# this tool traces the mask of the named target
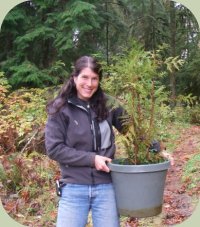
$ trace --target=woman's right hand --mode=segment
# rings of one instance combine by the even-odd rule
[[[106,162],[110,162],[113,160],[104,156],[96,155],[95,156],[95,168],[100,171],[110,172],[110,170],[106,164]]]

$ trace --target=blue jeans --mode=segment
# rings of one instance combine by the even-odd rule
[[[91,209],[93,226],[96,227],[119,227],[119,217],[116,206],[115,196],[112,184],[87,185],[72,184],[68,184],[62,187],[62,195],[59,201],[58,213],[57,222],[57,227],[85,227],[87,223],[89,210],[90,211]]]

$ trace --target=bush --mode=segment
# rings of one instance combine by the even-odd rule
[[[43,89],[27,89],[23,88],[15,91],[10,94],[4,97],[0,111],[1,116],[0,123],[0,153],[13,152],[17,150],[26,151],[36,150],[40,152],[44,152],[44,126],[47,118],[46,113],[46,104],[48,99],[53,97],[53,96],[56,91],[56,89],[47,88]]]
[[[200,105],[198,105],[194,106],[192,109],[191,107],[190,114],[190,123],[193,124],[200,125]]]
[[[1,197],[2,203],[5,209],[10,216],[17,221],[25,225],[29,225],[32,221],[30,223],[31,216],[34,216],[34,222],[38,219],[41,225],[39,226],[53,226],[46,223],[53,222],[56,217],[56,207],[57,199],[55,196],[55,179],[57,179],[60,174],[60,171],[56,162],[50,159],[46,156],[33,151],[29,156],[22,154],[16,153],[1,155],[0,170],[0,180],[2,184],[0,188],[1,192]],[[23,220],[19,218],[23,216]]]

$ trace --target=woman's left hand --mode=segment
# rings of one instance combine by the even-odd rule
[[[169,153],[165,151],[162,151],[161,154],[163,157],[169,160],[172,166],[174,165],[174,160],[173,156]]]

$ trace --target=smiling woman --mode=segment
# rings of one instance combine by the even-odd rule
[[[61,195],[58,208],[57,227],[82,227],[86,226],[89,212],[91,209],[93,224],[94,227],[100,226],[119,227],[119,216],[116,206],[115,195],[112,183],[110,171],[107,165],[114,158],[115,150],[114,131],[112,125],[121,133],[123,129],[122,124],[122,118],[123,110],[120,106],[113,103],[113,107],[109,105],[110,99],[102,90],[100,86],[100,81],[102,77],[102,72],[100,64],[92,57],[88,56],[84,56],[75,61],[74,69],[68,81],[63,87],[56,98],[51,102],[47,106],[49,117],[46,125],[45,138],[46,149],[49,157],[59,163],[61,170],[61,178],[58,184],[60,195]],[[68,220],[70,218],[70,225]]]
[[[77,96],[81,99],[86,101],[90,99],[97,90],[99,85],[99,78],[98,74],[94,73],[89,67],[82,69],[80,73],[77,77],[74,77],[74,81],[76,86],[77,92]]]

